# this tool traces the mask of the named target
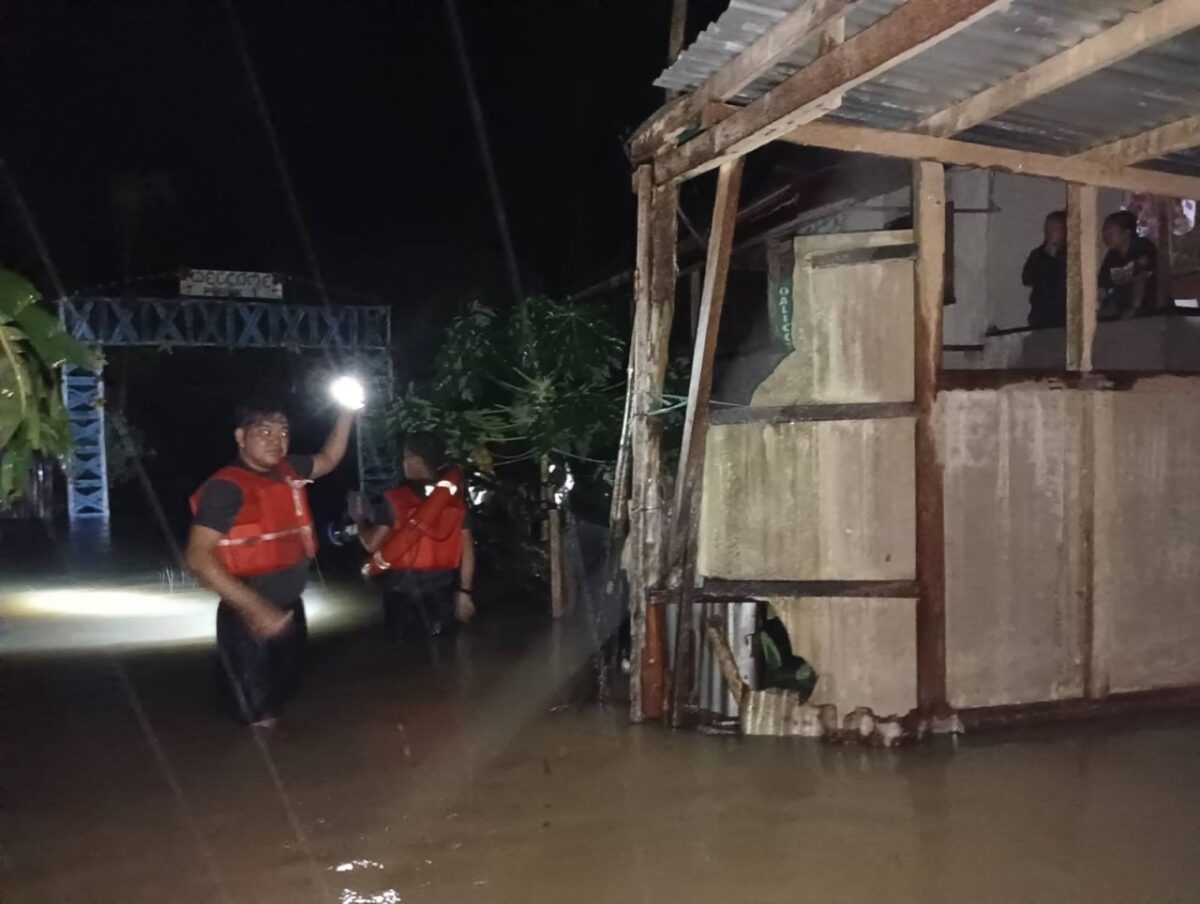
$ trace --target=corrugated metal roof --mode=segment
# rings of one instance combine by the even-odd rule
[[[1041,62],[1155,4],[1158,0],[1016,0],[1006,9],[999,10],[921,54],[848,93],[829,119],[897,130],[910,130],[925,118]],[[959,135],[964,140],[1055,154],[1069,154],[1161,125],[1200,110],[1200,31],[1186,33],[1010,111]],[[729,7],[655,83],[678,90],[693,90],[803,0],[734,0]],[[816,53],[815,39],[747,88],[734,100],[742,104],[754,100],[810,62]],[[859,0],[847,15],[847,36],[857,33],[897,8],[905,0]],[[1200,155],[1178,154],[1146,165],[1178,172],[1200,175]]]

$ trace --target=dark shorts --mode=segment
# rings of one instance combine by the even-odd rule
[[[281,608],[294,614],[289,630],[277,637],[263,641],[253,636],[236,610],[224,601],[219,604],[217,612],[217,641],[218,669],[238,715],[245,722],[255,722],[278,716],[284,702],[296,689],[307,648],[307,631],[306,616],[302,599]]]
[[[421,635],[432,636],[454,627],[454,604],[457,586],[452,582],[442,584],[394,584],[383,588],[383,604],[386,628],[390,637],[395,640]]]

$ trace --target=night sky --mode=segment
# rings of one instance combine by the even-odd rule
[[[247,76],[225,0],[16,0],[0,8],[3,123],[0,146],[9,177],[0,184],[0,262],[29,276],[52,298],[55,287],[16,202],[15,190],[25,196],[65,290],[120,295],[126,276],[142,295],[170,290],[174,280],[138,281],[140,277],[191,267],[272,271],[309,279],[312,274]],[[512,298],[444,0],[233,1],[326,283],[392,305],[397,372],[401,380],[419,378],[436,345],[437,329],[470,299],[505,305]],[[457,0],[526,290],[564,295],[632,265],[635,206],[623,141],[664,99],[652,82],[665,63],[671,0]],[[328,418],[311,404],[307,360],[240,353],[110,349],[106,374],[110,401],[147,435],[150,476],[170,514],[182,517],[187,493],[230,454],[229,413],[249,385],[287,385],[298,451],[318,445]],[[692,0],[689,38],[721,10],[722,0]],[[137,485],[127,485],[114,496],[114,515],[138,500]]]
[[[3,156],[37,219],[67,290],[192,266],[310,274],[264,128],[251,93],[224,0],[79,0],[15,0],[0,24],[5,84]],[[236,0],[236,8],[326,281],[385,299],[402,312],[479,297],[504,303],[510,292],[444,5],[440,0],[261,1]],[[568,292],[630,264],[633,203],[622,141],[663,99],[651,85],[665,59],[670,0],[489,0],[458,0],[525,282],[530,291]],[[6,186],[1,251],[5,260],[50,287]],[[135,223],[114,204],[114,193],[143,177],[151,178]],[[693,3],[691,32],[707,23],[710,3]]]

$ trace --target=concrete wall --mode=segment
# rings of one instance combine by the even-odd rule
[[[1098,394],[1096,402],[1096,480],[1095,581],[1096,645],[1094,665],[1097,685],[1121,692],[1200,683],[1200,386],[1196,380],[1148,381],[1140,391]]]
[[[746,580],[901,580],[914,578],[914,423],[910,417],[887,420],[725,425],[711,427],[708,432],[697,569],[702,576]]]
[[[1083,394],[1025,386],[997,391],[951,391],[938,395],[944,440],[947,644],[948,689],[952,707],[968,707],[1080,697],[1083,692],[1083,613],[1077,569],[1080,535],[1072,523],[1071,512],[1077,511]]]
[[[1093,348],[1094,368],[1101,371],[1200,372],[1200,318],[1188,317],[1161,316],[1124,321],[1098,323]],[[948,350],[943,355],[943,367],[953,370],[976,369],[1003,369],[1063,371],[1065,367],[1065,329],[1049,329],[987,337],[981,350]]]
[[[945,475],[947,657],[949,700],[956,707],[990,706],[1082,697],[1090,670],[1096,694],[1200,684],[1200,419],[1200,380],[1146,379],[1128,390],[1063,390],[1036,383],[989,390],[957,390],[939,393]],[[1095,540],[1090,558],[1084,538],[1093,524]],[[1094,482],[1088,483],[1087,467],[1094,460]]]
[[[911,230],[892,232],[872,232],[796,238],[793,282],[792,353],[783,358],[753,394],[753,405],[763,407],[818,403],[909,401],[913,400],[914,346],[913,315],[913,267],[911,259],[877,260],[832,267],[813,266],[821,255],[857,248],[911,245]]]

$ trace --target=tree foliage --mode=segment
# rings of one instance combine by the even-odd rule
[[[0,268],[0,502],[7,501],[23,490],[30,467],[38,455],[62,457],[70,451],[70,437],[56,371],[66,361],[89,369],[98,366],[98,361],[88,350],[67,335],[55,317],[40,304],[40,295],[30,282],[12,271]]]
[[[435,357],[432,379],[426,386],[411,385],[392,406],[391,425],[398,433],[432,428],[441,432],[451,453],[490,473],[498,465],[529,461],[602,463],[615,457],[624,403],[625,343],[606,310],[595,306],[571,304],[540,296],[529,299],[523,309],[494,310],[477,302],[451,322]]]

